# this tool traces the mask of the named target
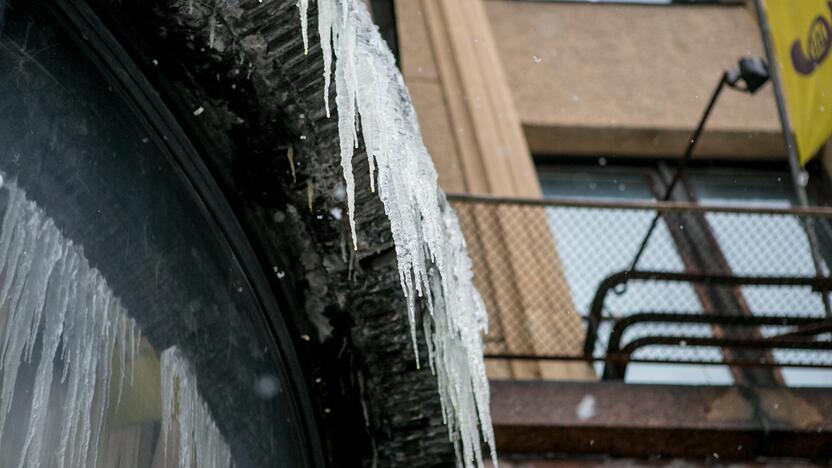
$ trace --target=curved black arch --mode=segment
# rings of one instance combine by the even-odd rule
[[[212,234],[223,239],[243,273],[243,280],[256,298],[258,315],[250,318],[259,321],[255,325],[267,330],[276,366],[286,370],[296,419],[303,427],[297,428],[304,446],[298,449],[306,466],[323,466],[320,444],[308,394],[286,325],[281,319],[278,303],[259,265],[247,238],[214,180],[176,120],[118,42],[83,0],[61,0],[56,2],[41,2],[53,16],[53,20],[68,32],[67,36],[74,39],[75,45],[83,49],[111,85],[131,107],[130,111],[141,119],[146,128],[151,131],[154,144],[163,149],[163,155],[190,186],[185,189],[195,195],[211,222]],[[95,263],[95,256],[105,256],[107,252],[90,252],[91,263]],[[81,238],[91,234],[79,227],[75,234]],[[60,222],[61,216],[58,212],[56,221]],[[60,177],[65,174],[57,174],[52,177]],[[40,200],[47,205],[49,200]]]

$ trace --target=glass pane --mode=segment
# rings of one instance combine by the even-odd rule
[[[653,196],[646,182],[646,174],[609,170],[585,170],[570,168],[564,171],[552,170],[540,170],[540,179],[544,195],[548,197],[561,197],[583,199],[600,199],[651,200]]]
[[[738,275],[787,276],[814,276],[815,272],[806,231],[797,217],[730,213],[708,213],[706,218],[733,273]],[[794,204],[794,191],[788,174],[775,172],[748,173],[737,170],[730,174],[710,171],[690,172],[688,179],[698,200],[704,204],[751,206],[786,208]],[[807,287],[746,287],[740,289],[751,313],[758,315],[804,316],[823,318],[825,314],[821,297]],[[832,371],[816,369],[782,368],[781,372],[788,385],[828,385],[832,383]],[[775,350],[772,355],[783,362],[796,360],[809,362],[818,357],[819,352]],[[772,336],[788,331],[780,327],[762,327],[761,332],[764,336]]]
[[[791,205],[794,199],[794,192],[789,174],[775,171],[767,172],[753,172],[737,170],[719,172],[703,170],[687,170],[687,181],[694,191],[695,198],[702,204],[736,204],[744,206],[753,205],[776,207],[787,207]]]
[[[577,312],[583,316],[588,315],[592,301],[602,280],[611,275],[628,269],[655,215],[654,210],[637,210],[557,207],[547,209],[551,229]],[[653,199],[646,172],[627,171],[608,166],[589,169],[569,168],[541,172],[541,184],[545,196],[557,198],[565,197],[589,200],[609,200],[648,201]],[[701,305],[691,284],[646,281],[640,282],[630,281],[626,288],[608,293],[605,300],[604,314],[618,317],[645,312],[701,313]],[[630,364],[625,378],[629,382],[672,383],[732,383],[732,378],[726,366],[670,365],[652,365]],[[660,222],[656,227],[639,262],[639,269],[674,272],[683,272],[685,268],[666,223]],[[689,333],[692,328],[632,326],[625,335],[622,344],[645,335]],[[595,352],[598,357],[605,354],[611,329],[610,321],[601,324]],[[699,351],[721,359],[721,351],[713,348],[682,349],[679,354],[692,358]],[[651,358],[649,347],[641,350],[634,358]],[[712,336],[711,328],[706,326],[699,331],[706,336]],[[675,351],[675,347],[663,346],[664,354]],[[596,368],[599,372],[603,365],[597,363]],[[665,372],[669,368],[675,372]]]
[[[215,466],[299,466],[304,461],[299,421],[287,373],[272,346],[257,301],[232,252],[158,136],[134,110],[134,106],[105,75],[106,68],[86,54],[82,40],[53,27],[42,2],[12,1],[7,8],[0,38],[0,157],[2,226],[0,230],[0,374],[0,466],[107,466],[134,467]]]

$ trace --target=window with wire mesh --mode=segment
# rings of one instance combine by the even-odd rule
[[[475,281],[490,312],[490,332],[486,338],[488,356],[544,356],[565,359],[583,358],[587,320],[602,281],[609,276],[629,269],[641,244],[647,239],[635,269],[642,271],[701,273],[732,276],[812,278],[828,274],[832,226],[829,216],[802,216],[788,210],[792,203],[789,179],[783,171],[729,171],[693,170],[684,177],[686,201],[700,204],[705,209],[658,211],[646,203],[633,207],[633,202],[651,202],[661,196],[669,173],[652,167],[613,167],[601,163],[598,168],[576,167],[540,171],[544,194],[555,202],[543,205],[452,198],[473,257]],[[736,379],[732,366],[760,366],[778,370],[786,384],[832,384],[832,339],[822,295],[806,284],[721,286],[678,281],[648,280],[623,283],[605,292],[592,358],[609,360],[608,341],[618,320],[638,314],[663,314],[740,317],[737,323],[694,323],[671,320],[638,320],[622,329],[619,346],[633,345],[626,376],[629,381],[658,381],[663,373],[691,383],[731,383]],[[738,340],[743,346],[704,345],[708,339]],[[765,347],[754,341],[781,340],[784,347]],[[743,321],[742,317],[764,317],[763,323]],[[686,364],[669,372],[663,364]],[[652,220],[658,216],[655,229],[647,236]],[[810,237],[815,238],[815,263]],[[603,362],[596,365],[597,373],[603,373]]]

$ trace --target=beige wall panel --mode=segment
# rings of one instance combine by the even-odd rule
[[[414,99],[425,139],[440,174],[440,182],[445,190],[512,196],[540,196],[539,182],[506,80],[481,0],[397,0],[397,20],[400,28],[401,56],[405,77]],[[474,263],[476,284],[484,296],[494,332],[487,340],[493,348],[507,347],[516,352],[553,354],[565,334],[582,335],[581,325],[574,309],[544,213],[511,213],[492,207],[478,207],[460,215],[468,218],[466,236]],[[493,378],[595,378],[590,368],[576,369],[573,364],[514,362],[489,362],[489,375]],[[547,321],[546,314],[567,314],[572,320]]]
[[[691,134],[691,129],[670,130],[666,129],[606,127],[559,126],[530,125],[524,126],[524,132],[531,148],[538,154],[559,154],[597,156],[682,156]],[[778,132],[761,132],[718,130],[708,130],[700,139],[694,153],[694,159],[704,157],[711,159],[751,158],[756,159],[784,159],[782,134]]]
[[[527,143],[521,129],[519,116],[515,108],[514,98],[511,94],[486,13],[481,0],[460,0],[459,5],[464,5],[464,10],[469,16],[470,29],[473,31],[474,47],[480,67],[480,73],[491,78],[485,80],[488,96],[491,102],[491,115],[496,121],[500,134],[501,146],[497,148],[497,156],[510,164],[515,189],[513,195],[537,197],[541,192],[536,170],[532,161]]]
[[[476,138],[477,153],[467,160],[482,167],[489,184],[490,193],[517,196],[540,196],[539,184],[517,119],[511,110],[513,106],[494,51],[486,50],[494,47],[479,0],[461,0],[453,1],[427,0],[427,17],[442,80],[455,86],[445,88],[448,95],[459,94],[465,106],[457,110],[458,126],[471,128]],[[580,333],[580,323],[562,328],[541,326],[547,314],[563,311],[574,314],[570,296],[560,271],[560,263],[548,232],[542,237],[529,235],[533,226],[547,226],[542,213],[525,213],[521,216],[512,216],[500,208],[495,222],[480,223],[479,236],[486,230],[497,229],[501,242],[483,243],[490,247],[483,257],[491,274],[508,275],[491,284],[513,283],[517,289],[514,296],[509,297],[497,292],[498,299],[506,303],[498,310],[511,313],[502,315],[503,327],[507,344],[513,350],[528,349],[536,353],[546,353],[558,333]],[[543,377],[558,377],[558,364],[539,365],[539,371]],[[492,265],[508,261],[506,265]]]
[[[480,159],[480,154],[475,132],[466,104],[461,81],[453,57],[449,56],[448,34],[444,17],[437,2],[428,0],[421,2],[420,16],[428,28],[429,38],[428,43],[422,45],[438,52],[432,54],[441,77],[437,82],[441,86],[450,121],[449,128],[456,144],[459,165],[464,176],[461,185],[470,193],[490,193],[494,182],[489,180]],[[503,256],[494,256],[490,251],[479,248],[480,244],[501,246],[501,251],[505,248],[502,238],[494,238],[495,232],[469,228],[466,233],[478,273],[475,280],[480,291],[490,291],[486,302],[491,314],[491,322],[502,326],[501,320],[523,319],[523,317],[506,317],[499,315],[497,311],[515,309],[519,295],[516,285],[510,281],[496,281],[491,277],[493,272],[508,271]],[[532,363],[516,362],[512,363],[495,363],[490,366],[495,377],[509,375],[519,378],[539,378],[538,368]],[[512,327],[510,323],[501,339],[510,343],[528,342],[526,326]],[[487,226],[496,224],[495,213],[473,213],[473,226]],[[444,155],[431,155],[439,167],[449,165],[446,161],[439,161]],[[422,112],[419,122],[426,122],[435,116]],[[428,141],[437,137],[427,136]],[[413,83],[420,80],[409,80]]]
[[[817,157],[820,158],[823,167],[826,172],[827,176],[832,180],[832,140],[829,140],[824,146]]]
[[[415,80],[410,82],[408,86],[419,121],[425,143],[434,161],[439,177],[439,185],[447,192],[455,192],[462,193],[467,191],[453,133],[441,85],[437,82]]]
[[[454,75],[460,86],[458,89],[450,89],[449,93],[458,94],[464,103],[467,116],[464,120],[472,127],[478,150],[477,164],[482,166],[490,187],[490,193],[501,195],[513,195],[516,190],[509,161],[504,155],[509,142],[502,140],[499,125],[495,118],[496,107],[487,88],[487,81],[490,77],[478,57],[476,50],[482,43],[483,32],[477,29],[488,25],[468,24],[472,17],[470,7],[465,0],[435,0],[426,2],[438,6],[444,21],[445,45],[440,47],[438,41],[433,46],[440,62],[440,73],[444,83],[446,75]],[[428,25],[433,29],[437,22],[432,22]],[[449,66],[443,67],[446,62]]]
[[[527,287],[524,297],[525,314],[535,353],[541,355],[574,355],[581,352],[581,343],[580,338],[583,334],[583,327],[574,307],[569,287],[565,280],[565,273],[556,250],[553,237],[546,214],[541,209],[524,213],[522,225],[511,224],[507,237],[516,251],[520,271],[518,276]],[[574,377],[590,378],[595,375],[586,365],[579,363],[586,372],[575,374],[574,366],[565,366],[570,372],[564,373],[564,363],[540,362],[540,373],[543,378],[557,378]]]
[[[509,310],[517,304],[517,292],[510,279],[500,277],[505,260],[501,258],[489,259],[488,248],[494,244],[503,248],[503,239],[491,230],[479,229],[480,226],[490,226],[496,224],[496,214],[491,210],[484,210],[476,206],[466,205],[457,208],[457,214],[465,235],[468,251],[472,261],[474,284],[483,299],[489,319],[489,330],[485,337],[486,349],[490,352],[506,353],[509,340],[520,341],[529,339],[524,335],[515,335],[515,330],[505,328],[515,325],[511,323],[503,324],[504,319],[510,320],[513,318],[499,312],[503,310]],[[492,378],[510,378],[516,375],[532,378],[539,376],[536,367],[527,363],[517,363],[489,360],[487,364],[488,375]],[[524,334],[525,324],[521,324],[519,333]]]
[[[460,0],[455,2],[445,2],[447,19],[455,26],[467,21],[467,37],[460,39],[457,62],[468,68],[471,79],[466,90],[475,90],[475,107],[471,112],[477,116],[484,110],[491,110],[482,116],[491,118],[474,125],[478,133],[494,140],[481,141],[481,153],[492,158],[483,162],[487,167],[502,170],[507,163],[506,173],[511,176],[511,196],[541,196],[538,178],[525,141],[518,124],[519,120],[502,69],[493,39],[488,29],[486,16],[479,0]],[[503,233],[514,274],[520,290],[523,312],[530,335],[530,346],[536,354],[567,354],[579,351],[566,344],[575,342],[565,336],[581,332],[582,328],[574,309],[559,258],[553,244],[547,220],[543,212],[528,212],[519,217],[506,214],[502,218]],[[542,378],[564,378],[563,363],[539,363]],[[584,378],[593,374],[586,366],[578,365],[585,371]]]
[[[436,65],[439,72],[453,132],[455,137],[467,188],[470,193],[492,193],[500,187],[501,181],[490,177],[489,169],[483,164],[473,120],[469,112],[467,101],[472,98],[470,92],[463,89],[464,84],[461,77],[454,57],[451,53],[449,32],[441,6],[441,0],[423,0],[423,12],[429,27],[429,45],[435,52]]]
[[[733,66],[742,55],[763,55],[759,32],[753,12],[743,7],[597,5],[490,0],[485,3],[500,55],[520,118],[524,125],[539,128],[574,127],[635,129],[687,133],[694,128],[722,70]],[[782,145],[772,145],[769,137],[756,142],[757,135],[779,132],[779,125],[771,85],[767,86],[753,96],[732,91],[723,92],[707,129],[734,132],[734,138],[722,140],[733,145],[728,148],[702,146],[702,153],[727,154],[751,132],[752,138],[745,141],[746,153],[783,154]],[[616,142],[601,132],[594,141],[568,142],[564,146],[582,145],[590,151],[600,152]],[[539,147],[540,138],[529,142],[535,152],[552,146]],[[650,144],[641,133],[632,138]]]
[[[477,206],[474,210],[476,216],[472,228],[465,231],[466,238],[474,237],[479,239],[482,244],[481,253],[474,261],[482,264],[478,270],[482,273],[475,281],[478,287],[485,282],[489,283],[494,297],[490,300],[496,305],[492,309],[489,318],[499,324],[506,349],[516,352],[534,353],[536,343],[530,324],[529,315],[524,312],[534,310],[535,297],[543,291],[535,290],[534,285],[526,281],[522,274],[517,275],[518,267],[522,261],[521,253],[517,248],[519,239],[513,233],[509,217],[490,206]],[[535,379],[541,377],[541,369],[537,362],[530,361],[511,361],[509,367],[512,377],[520,379]]]
[[[421,79],[438,81],[438,75],[432,50],[427,35],[427,28],[423,14],[421,0],[396,0],[395,5],[400,62],[402,71],[410,88],[410,83],[414,80]]]

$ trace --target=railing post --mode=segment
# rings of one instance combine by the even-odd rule
[[[593,358],[595,344],[596,342],[605,300],[608,291],[616,286],[627,282],[630,273],[628,270],[610,275],[600,283],[593,299],[588,317],[587,330],[584,345],[584,356],[588,361]]]

